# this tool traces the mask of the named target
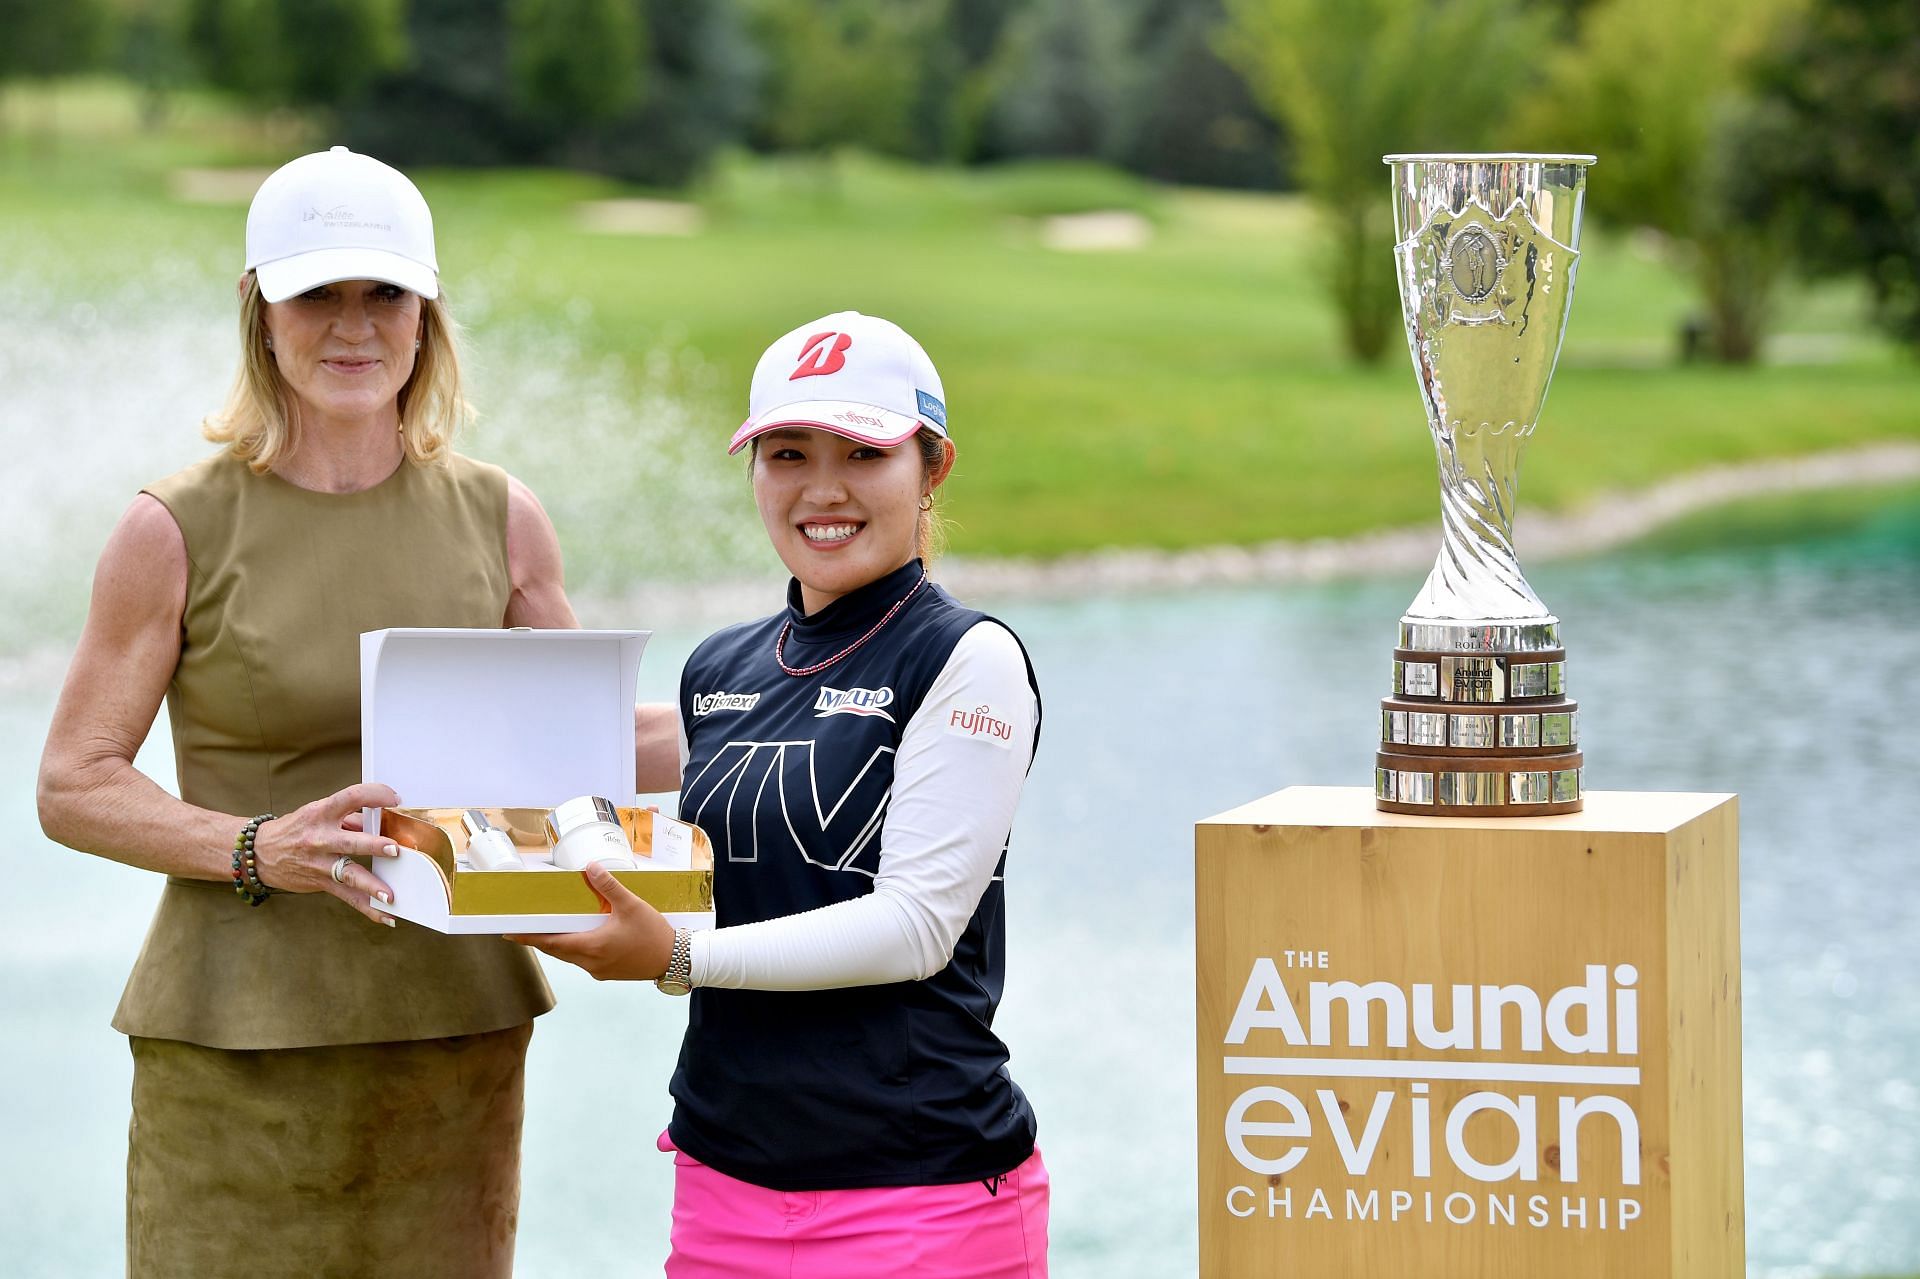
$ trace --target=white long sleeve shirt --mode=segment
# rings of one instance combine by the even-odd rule
[[[802,990],[923,979],[942,969],[996,870],[1031,760],[1037,702],[1017,640],[1000,624],[982,620],[966,632],[905,728],[893,767],[893,786],[880,836],[879,866],[871,894],[775,919],[696,933],[691,944],[694,985],[739,989]],[[1006,728],[969,729],[967,717],[983,706]],[[680,736],[683,768],[687,755],[684,719]]]

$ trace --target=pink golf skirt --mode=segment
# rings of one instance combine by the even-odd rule
[[[863,1279],[867,1276],[907,1279],[1046,1279],[1049,1182],[1039,1151],[1011,1172],[988,1182],[784,1193],[729,1177],[676,1150],[664,1131],[657,1148],[674,1154],[676,1173],[670,1255],[664,1268],[668,1279]]]

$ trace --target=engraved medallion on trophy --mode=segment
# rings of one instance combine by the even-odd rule
[[[1386,811],[1465,816],[1527,816],[1580,810],[1582,772],[1577,705],[1568,698],[1559,624],[1523,577],[1513,543],[1513,515],[1521,458],[1544,401],[1565,329],[1574,287],[1586,171],[1592,155],[1391,155],[1384,158],[1392,173],[1398,279],[1408,342],[1439,464],[1443,538],[1435,566],[1400,624],[1391,695],[1383,700],[1375,777],[1376,806]]]

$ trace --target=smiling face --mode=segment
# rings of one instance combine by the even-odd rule
[[[922,499],[945,479],[953,461],[953,445],[943,441],[942,463],[930,471],[914,440],[888,449],[861,443],[815,428],[780,428],[758,438],[752,473],[756,504],[777,554],[801,586],[803,606],[810,615],[834,600],[903,566],[917,554]]]
[[[350,426],[398,424],[398,396],[414,369],[417,342],[423,329],[421,296],[383,281],[359,280],[324,285],[281,302],[265,304],[264,321],[276,367],[300,403],[303,421]]]

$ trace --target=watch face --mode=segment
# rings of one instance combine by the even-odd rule
[[[691,987],[686,981],[665,977],[656,980],[656,986],[662,993],[672,996],[684,996],[690,993]]]

